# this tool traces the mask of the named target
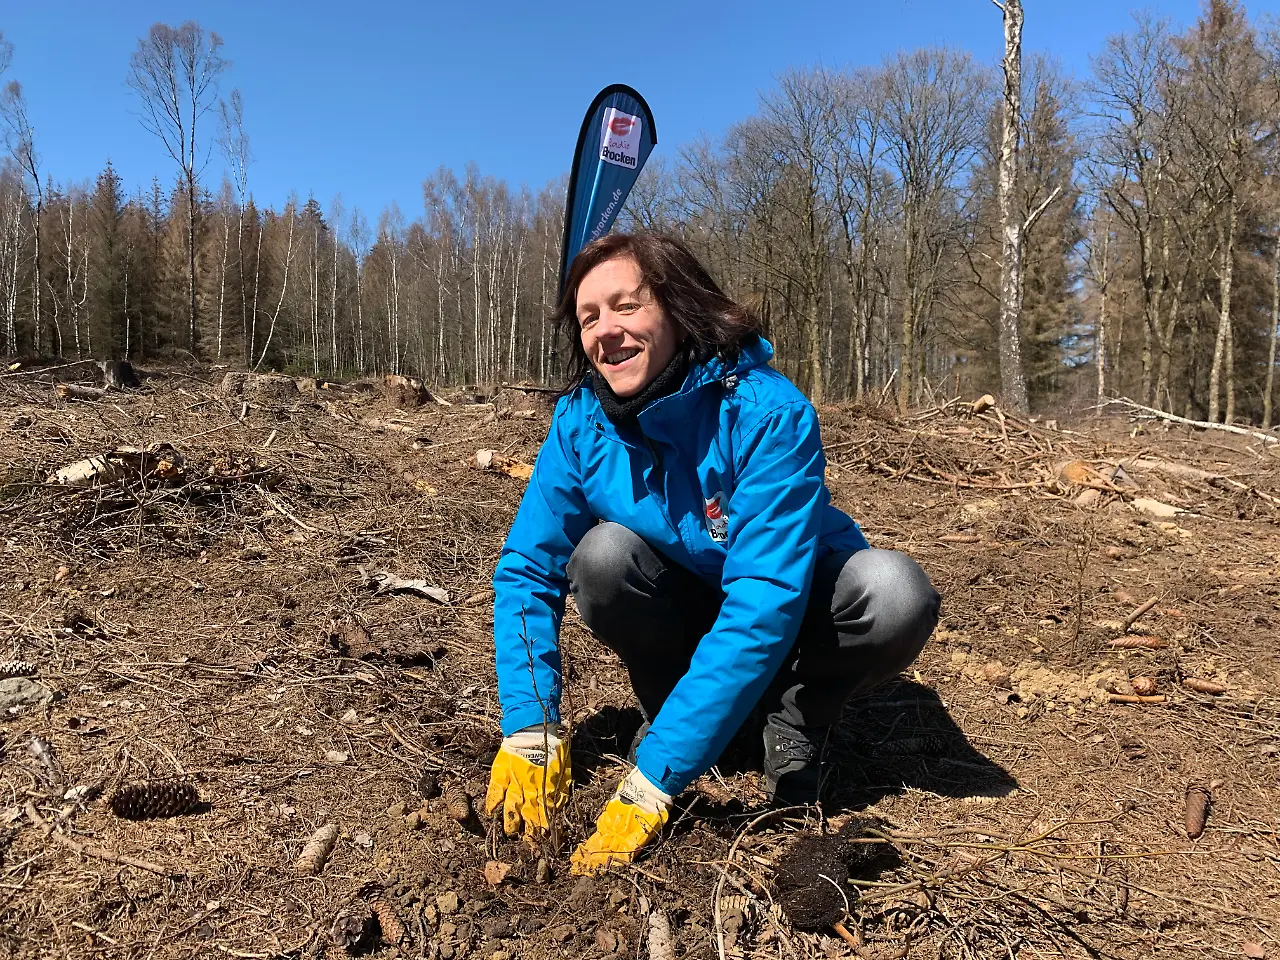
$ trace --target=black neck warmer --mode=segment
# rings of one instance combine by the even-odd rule
[[[603,375],[594,370],[590,376],[594,392],[607,416],[615,425],[638,427],[638,414],[655,400],[676,392],[683,384],[691,364],[686,350],[680,349],[668,364],[655,379],[637,394],[628,398],[621,398],[616,395]]]

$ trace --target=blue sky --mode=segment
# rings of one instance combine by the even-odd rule
[[[129,56],[152,22],[193,19],[222,36],[231,67],[222,80],[223,94],[241,88],[254,158],[249,184],[260,204],[281,204],[291,190],[314,195],[326,209],[339,192],[348,209],[357,204],[374,224],[379,211],[394,199],[411,219],[422,212],[421,180],[441,164],[460,170],[473,159],[484,173],[537,189],[566,170],[583,113],[597,90],[612,82],[627,82],[644,94],[654,111],[659,140],[655,155],[669,158],[700,133],[716,134],[754,111],[758,95],[788,66],[873,64],[896,49],[943,44],[970,50],[981,62],[996,63],[1002,51],[1001,15],[989,0],[745,0],[714,5],[672,0],[623,3],[367,2],[177,2],[173,0],[72,0],[55,4],[4,3],[0,28],[16,49],[8,76],[23,82],[45,170],[56,181],[92,179],[110,156],[130,193],[158,174],[168,184],[176,171],[157,140],[140,128],[135,94],[124,85]],[[1047,51],[1080,75],[1107,35],[1129,28],[1128,6],[1111,0],[1026,0],[1025,51]],[[1163,0],[1151,8],[1181,25],[1195,20],[1199,0]],[[1247,0],[1250,15],[1277,12],[1280,0]],[[215,149],[205,180],[215,191],[224,166]]]

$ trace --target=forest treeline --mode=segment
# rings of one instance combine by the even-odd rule
[[[7,77],[0,104],[7,154],[0,176],[0,349],[9,354],[195,359],[337,377],[378,372],[416,373],[435,383],[558,382],[562,354],[546,318],[554,305],[563,222],[564,178],[533,192],[483,175],[478,168],[436,170],[424,179],[422,212],[409,217],[394,204],[372,217],[333,200],[291,198],[279,207],[257,204],[241,92],[220,93],[228,65],[216,33],[188,24],[152,27],[126,66],[165,171],[144,191],[128,192],[109,162],[90,182],[54,183],[42,172],[40,148],[19,79]],[[1019,333],[1032,409],[1051,411],[1118,394],[1197,419],[1273,422],[1280,269],[1280,28],[1251,18],[1237,0],[1206,0],[1196,22],[1182,28],[1145,13],[1096,53],[1087,76],[1070,77],[1051,58],[1029,57],[1023,72],[1018,207],[1025,230]],[[896,393],[904,404],[998,389],[1002,219],[998,195],[1002,95],[1000,70],[956,49],[934,48],[896,53],[874,67],[792,69],[760,96],[758,110],[720,135],[656,154],[633,191],[619,224],[675,232],[706,260],[727,289],[759,310],[784,371],[817,401]],[[0,36],[0,74],[13,51]]]

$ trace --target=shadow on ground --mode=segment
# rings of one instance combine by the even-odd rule
[[[1019,786],[1010,772],[977,750],[957,725],[934,690],[911,680],[899,679],[888,683],[872,694],[849,702],[842,723],[831,733],[826,754],[824,805],[828,813],[862,809],[912,788],[951,798],[1007,796]],[[637,708],[607,705],[574,727],[571,751],[575,781],[590,784],[601,767],[608,768],[626,755],[643,718]],[[722,775],[760,773],[762,761],[761,718],[752,715],[728,747],[717,766]]]

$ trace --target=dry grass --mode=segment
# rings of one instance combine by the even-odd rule
[[[670,836],[639,867],[590,883],[568,877],[566,851],[527,851],[480,821],[456,822],[438,791],[456,784],[479,797],[498,735],[488,580],[524,483],[472,465],[480,446],[532,462],[549,411],[508,390],[491,405],[461,404],[394,415],[373,398],[315,396],[279,406],[221,398],[198,370],[152,377],[147,393],[86,404],[52,400],[51,380],[76,368],[0,380],[0,658],[33,661],[60,697],[50,708],[0,717],[0,955],[18,957],[316,957],[330,950],[334,917],[358,899],[371,905],[345,914],[385,918],[366,948],[386,957],[397,920],[406,927],[401,956],[643,956],[651,911],[667,915],[681,956],[817,957],[851,950],[831,932],[801,933],[775,907],[774,865],[800,834],[834,833],[855,810],[880,817],[897,858],[854,874],[846,923],[865,957],[1235,956],[1250,941],[1277,955],[1280,722],[1275,626],[1280,617],[1280,459],[1244,440],[1107,420],[1068,432],[953,408],[908,421],[848,408],[823,410],[835,502],[863,521],[872,544],[911,552],[945,595],[943,625],[911,676],[852,706],[833,746],[836,762],[824,817],[806,810],[766,814],[744,749],[679,799]],[[583,837],[618,773],[637,718],[617,664],[570,615],[566,627],[566,713],[574,725],[575,790],[567,842]],[[70,489],[44,483],[51,471],[114,446],[170,442],[187,461],[179,480],[133,477],[102,488]],[[170,821],[118,820],[94,794],[122,781],[174,777],[195,782],[208,808]],[[341,828],[336,850],[318,877],[294,870],[304,843],[326,822]],[[375,592],[361,567],[443,587],[449,602]],[[1205,834],[1191,842],[1183,829],[1186,788],[1211,785],[1213,801]],[[1106,479],[1089,508],[1059,467],[1085,460]],[[1160,649],[1113,649],[1130,615],[1152,596],[1158,602],[1126,632],[1162,638]],[[1114,704],[1138,675],[1154,678],[1162,703]],[[1130,507],[1139,495],[1185,510],[1172,520],[1149,517]],[[1188,676],[1226,684],[1223,696],[1197,694],[1180,685]],[[52,744],[57,772],[26,753],[34,736]],[[514,866],[497,888],[482,873],[490,859]],[[1153,468],[1151,463],[1193,465],[1211,478]],[[1124,461],[1131,488],[1110,467]]]

